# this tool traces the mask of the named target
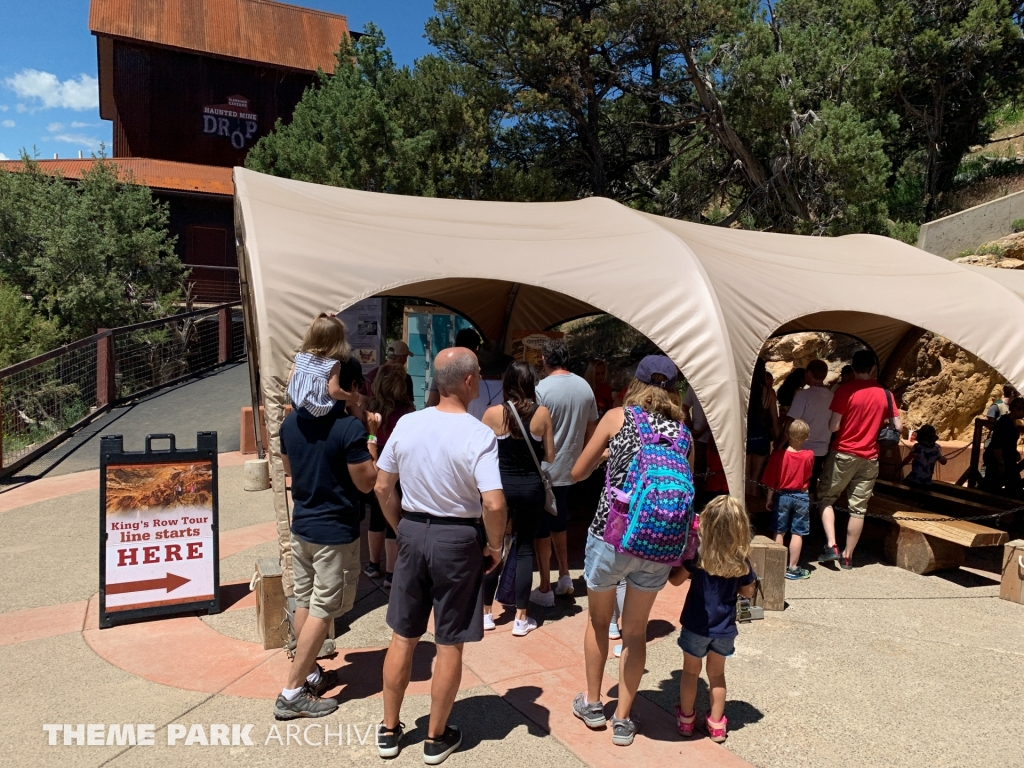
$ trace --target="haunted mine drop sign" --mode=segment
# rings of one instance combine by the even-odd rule
[[[203,134],[226,138],[236,150],[241,150],[255,142],[258,137],[258,115],[250,110],[248,98],[236,95],[227,97],[227,104],[202,106]]]
[[[107,627],[137,618],[199,610],[219,612],[219,588],[216,433],[198,433],[196,450],[176,450],[174,435],[148,435],[144,452],[124,452],[121,436],[103,436],[101,444],[100,627]],[[152,450],[151,440],[169,440],[169,450]]]

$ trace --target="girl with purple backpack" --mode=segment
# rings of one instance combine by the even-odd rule
[[[672,562],[658,562],[629,554],[618,542],[622,540],[621,521],[623,517],[620,502],[636,476],[636,461],[652,450],[669,451],[662,457],[672,465],[670,471],[682,480],[680,487],[688,486],[688,496],[682,490],[679,503],[688,508],[692,499],[689,460],[691,442],[676,386],[680,371],[666,356],[652,355],[641,360],[621,407],[610,409],[602,419],[572,470],[573,482],[583,482],[607,456],[606,487],[589,530],[585,553],[584,576],[588,588],[589,618],[584,641],[587,682],[587,690],[574,697],[573,714],[592,729],[604,728],[607,722],[600,696],[609,643],[609,628],[616,600],[616,586],[624,579],[627,585],[621,615],[622,650],[619,671],[618,702],[611,724],[613,744],[626,746],[632,743],[638,724],[629,716],[644,670],[646,658],[646,627],[657,593],[667,584]]]

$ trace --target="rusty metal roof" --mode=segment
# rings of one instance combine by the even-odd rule
[[[143,158],[116,158],[109,161],[117,166],[122,178],[129,178],[154,190],[163,190],[202,193],[216,195],[233,196],[234,192],[231,168]],[[51,175],[60,174],[69,179],[80,179],[97,160],[92,159],[58,159],[36,161],[41,171]],[[0,161],[0,170],[21,171],[23,167],[22,161]]]
[[[336,62],[334,57],[344,36],[349,33],[345,16],[264,0],[91,0],[89,27],[94,34],[137,41],[229,58],[263,63],[296,70],[333,72]]]

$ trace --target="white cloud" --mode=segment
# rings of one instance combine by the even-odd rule
[[[0,112],[5,112],[9,110],[9,106],[5,104],[0,104]]]
[[[91,151],[99,151],[102,143],[100,139],[82,134],[70,134],[64,133],[51,136],[52,140],[74,144]]]
[[[0,124],[5,128],[14,128],[16,125],[15,121],[7,119],[8,120],[3,120]]]
[[[6,156],[6,155],[1,152],[0,153],[0,161],[5,161],[10,159]]]
[[[92,127],[96,125],[95,123],[77,122],[73,122],[70,124],[72,129],[79,129],[88,127]]]
[[[84,110],[98,107],[98,79],[82,73],[77,79],[73,78],[62,81],[54,74],[31,69],[25,69],[15,75],[4,80],[4,85],[15,92],[19,98],[30,100],[38,100],[43,108],[65,108],[77,110]],[[23,105],[19,104],[17,109],[23,112]]]
[[[51,122],[47,127],[47,132],[53,133],[64,130],[65,127],[63,123],[57,122]]]

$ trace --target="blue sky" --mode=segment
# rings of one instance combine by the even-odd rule
[[[88,157],[102,142],[110,147],[112,123],[99,118],[98,101],[96,43],[88,28],[88,0],[5,0],[0,29],[0,158],[17,159],[22,148],[38,150],[39,158],[76,157],[80,150]],[[351,29],[360,31],[369,20],[381,27],[398,64],[410,64],[430,49],[423,35],[423,25],[433,12],[433,0],[305,0],[297,4],[347,15]]]

